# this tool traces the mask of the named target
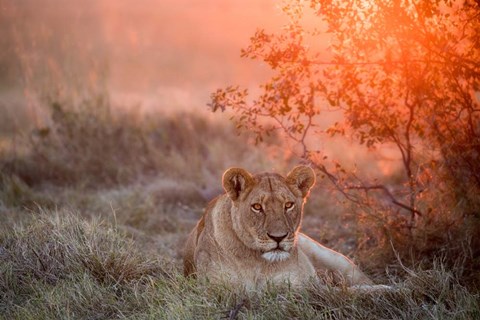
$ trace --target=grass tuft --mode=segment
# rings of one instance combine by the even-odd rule
[[[68,212],[49,212],[42,210],[35,214],[33,223],[25,227],[16,227],[1,236],[0,245],[1,272],[0,285],[1,302],[0,310],[10,312],[26,303],[35,303],[36,299],[66,298],[56,290],[66,291],[67,296],[79,295],[75,298],[89,299],[81,302],[81,306],[88,302],[93,304],[92,300],[101,299],[105,305],[113,294],[122,296],[124,290],[129,291],[136,287],[149,285],[153,278],[165,274],[165,263],[147,257],[135,248],[132,241],[127,239],[116,229],[103,226],[97,221],[87,222]],[[71,292],[65,288],[69,285],[79,289]],[[108,294],[101,294],[106,290]]]

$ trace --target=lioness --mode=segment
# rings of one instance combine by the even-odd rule
[[[293,286],[300,286],[307,282],[318,280],[317,272],[332,271],[338,274],[350,285],[372,284],[371,280],[350,260],[341,254],[323,246],[299,231],[303,213],[303,206],[306,198],[315,182],[315,172],[307,166],[296,166],[285,178],[275,173],[266,173],[253,175],[241,168],[230,168],[223,174],[223,186],[226,192],[212,201],[207,207],[203,216],[190,234],[186,244],[184,258],[184,275],[194,275],[216,281],[225,281],[251,289],[262,288],[267,282],[278,283],[289,283]]]

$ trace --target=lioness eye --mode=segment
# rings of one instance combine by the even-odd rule
[[[286,203],[285,204],[285,208],[287,209],[289,209],[293,208],[294,204],[293,202],[288,202]]]
[[[252,205],[252,209],[257,212],[261,211],[262,209],[262,208],[261,204],[257,203],[256,203]]]

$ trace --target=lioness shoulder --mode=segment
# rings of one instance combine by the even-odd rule
[[[223,175],[223,186],[226,192],[212,201],[207,207],[204,214],[190,234],[185,247],[184,256],[184,274],[221,281],[225,281],[251,288],[261,287],[268,281],[276,283],[288,282],[298,286],[310,281],[316,281],[318,271],[330,270],[340,275],[350,284],[370,284],[371,282],[349,259],[339,253],[325,247],[300,232],[305,200],[315,182],[315,172],[307,166],[297,166],[285,177],[275,173],[265,173],[253,175],[241,168],[230,168]]]

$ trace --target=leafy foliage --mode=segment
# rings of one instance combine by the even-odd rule
[[[479,227],[480,193],[480,3],[473,1],[352,1],[318,0],[306,1],[290,0],[282,8],[290,21],[281,32],[272,35],[260,29],[251,39],[251,43],[242,53],[243,57],[265,61],[275,74],[262,86],[262,92],[257,98],[250,100],[246,91],[236,87],[221,89],[212,95],[212,110],[234,109],[238,126],[256,132],[260,137],[276,130],[281,130],[302,148],[301,155],[333,183],[336,188],[357,205],[363,215],[372,216],[397,232],[401,229],[416,243],[415,233],[421,234],[427,220],[443,218],[442,225],[449,224],[453,217],[460,217],[454,226],[461,228],[463,217]],[[333,171],[325,163],[318,140],[336,135],[347,136],[370,148],[394,144],[400,155],[403,166],[402,188],[369,182],[354,172],[347,172],[339,163]],[[342,119],[327,127],[323,123],[331,111],[343,114]],[[440,198],[449,200],[441,208],[436,201]],[[439,242],[444,244],[449,242],[445,239]]]

